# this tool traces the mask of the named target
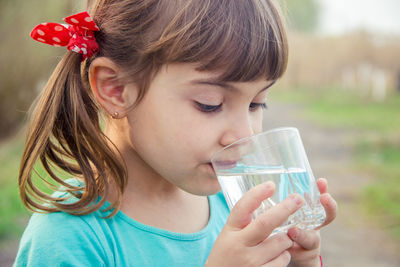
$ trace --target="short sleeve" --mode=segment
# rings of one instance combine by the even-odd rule
[[[15,267],[24,266],[97,266],[113,266],[107,260],[107,256],[101,243],[95,232],[88,223],[79,216],[75,216],[61,212],[46,214],[34,214],[31,218],[29,223],[21,239],[18,253],[14,265]]]

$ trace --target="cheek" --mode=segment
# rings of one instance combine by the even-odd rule
[[[202,157],[207,146],[206,142],[210,139],[207,129],[207,122],[198,117],[195,113],[187,109],[177,108],[176,105],[174,109],[166,109],[146,110],[147,119],[142,121],[143,129],[137,129],[142,133],[137,136],[136,140],[148,144],[138,144],[138,145],[147,147],[147,153],[151,154],[151,160],[163,161],[169,165],[184,164],[189,164],[195,159],[197,160]],[[137,134],[133,133],[134,138]]]
[[[259,111],[254,114],[252,118],[252,127],[254,134],[256,134],[262,132],[263,124],[263,111]]]
[[[172,138],[178,147],[182,147],[182,149],[189,150],[195,152],[202,149],[203,147],[207,147],[207,143],[211,142],[212,138],[212,127],[209,121],[204,119],[202,116],[199,116],[193,112],[187,112],[180,115],[178,119],[174,122],[174,127],[170,128]]]

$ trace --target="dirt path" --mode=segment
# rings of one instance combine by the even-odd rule
[[[18,247],[18,240],[11,240],[7,241],[4,241],[0,243],[0,267],[11,267],[14,261]]]
[[[360,188],[373,179],[366,174],[358,173],[350,169],[352,154],[350,143],[357,135],[349,131],[328,129],[318,126],[305,117],[301,107],[282,103],[272,103],[266,112],[264,123],[264,131],[275,127],[290,126],[297,127],[301,134],[315,177],[323,177],[328,179],[330,192],[335,198],[339,205],[339,211],[336,220],[325,229],[321,230],[322,240],[322,254],[325,266],[354,267],[389,267],[400,266],[400,244],[395,242],[388,234],[373,226],[362,215],[356,200]]]

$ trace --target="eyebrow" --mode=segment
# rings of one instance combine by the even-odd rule
[[[217,86],[230,91],[238,91],[238,88],[229,84],[228,83],[216,80],[212,80],[196,79],[198,80],[193,80],[189,83],[194,84],[201,84],[213,86]],[[275,85],[276,80],[273,80],[272,82],[265,87],[261,89],[258,93],[260,93],[266,90],[272,86],[274,83]]]

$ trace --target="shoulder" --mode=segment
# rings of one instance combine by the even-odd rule
[[[96,234],[90,222],[97,219],[95,213],[87,215],[79,216],[72,215],[64,212],[55,212],[53,213],[34,213],[31,218],[26,229],[25,228],[24,236],[30,236],[35,237],[39,235],[51,239],[55,234],[58,238],[65,238],[70,241],[74,241],[74,239],[78,239],[78,235],[84,235],[95,238]],[[70,235],[72,232],[74,235]]]
[[[61,212],[46,214],[33,214],[21,239],[18,254],[14,266],[60,266],[66,263],[69,266],[104,266],[108,265],[107,260],[108,256],[103,246],[106,244],[99,233],[101,233],[101,223],[96,223],[100,218],[93,214],[82,216],[76,216]]]

